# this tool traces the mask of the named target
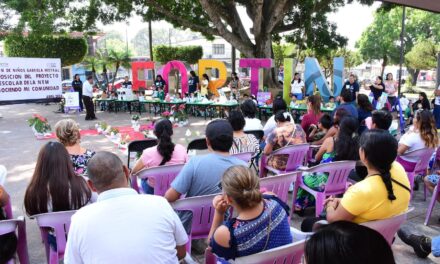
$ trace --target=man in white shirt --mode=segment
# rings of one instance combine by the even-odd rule
[[[150,195],[139,195],[132,188],[127,188],[129,173],[127,168],[116,155],[109,152],[98,152],[88,163],[89,186],[99,194],[97,202],[86,206],[73,215],[68,237],[64,260],[65,264],[99,263],[178,263],[178,259],[184,258],[186,254],[185,248],[188,238],[180,220],[168,202],[163,197]]]
[[[95,120],[97,119],[95,115],[93,102],[92,97],[93,99],[93,77],[88,75],[87,80],[83,85],[82,90],[82,98],[84,105],[86,109],[86,116],[85,120]]]

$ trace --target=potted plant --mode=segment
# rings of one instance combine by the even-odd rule
[[[107,123],[103,121],[104,122],[101,122],[95,125],[95,126],[97,130],[98,134],[104,134],[104,133],[108,127],[108,124]]]
[[[186,112],[185,111],[185,105],[183,104],[180,105],[175,107],[175,110],[173,114],[174,120],[178,125],[180,127],[186,126],[188,123],[188,117]]]
[[[119,134],[119,130],[118,129],[113,127],[113,128],[110,129],[109,133],[111,138],[113,139],[117,138]]]
[[[172,114],[168,111],[165,111],[161,113],[161,117],[168,119],[170,119],[171,115]]]
[[[48,122],[48,120],[40,115],[36,114],[34,114],[32,118],[28,119],[28,123],[30,127],[31,127],[33,131],[35,136],[38,138],[42,138],[45,136],[50,135],[51,128]]]
[[[118,146],[120,149],[125,148],[127,148],[127,145],[130,141],[130,136],[127,134],[123,135],[121,135],[121,138],[119,143]]]

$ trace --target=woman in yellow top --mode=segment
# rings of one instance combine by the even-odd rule
[[[369,173],[366,178],[350,187],[345,193],[343,198],[335,198],[331,197],[326,200],[326,205],[325,209],[327,221],[330,223],[343,220],[359,223],[390,218],[407,211],[410,199],[410,184],[406,173],[402,166],[396,162],[398,144],[396,140],[388,131],[379,129],[373,129],[363,133],[359,143],[360,147],[359,152],[360,159],[365,165]],[[317,220],[306,219],[302,227],[302,231],[311,231],[312,225]]]

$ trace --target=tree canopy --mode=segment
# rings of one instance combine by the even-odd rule
[[[427,70],[435,68],[437,65],[437,55],[440,50],[440,46],[435,44],[432,40],[424,40],[426,41],[421,41],[414,45],[410,51],[405,55],[406,64],[411,68],[414,69]]]
[[[170,46],[160,45],[153,48],[154,53],[154,59],[162,63],[165,63],[172,60],[179,60],[184,61],[190,64],[194,64],[198,62],[198,60],[202,58],[203,54],[203,48],[200,46],[188,46],[176,47]]]

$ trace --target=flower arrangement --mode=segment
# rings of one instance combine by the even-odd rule
[[[107,123],[103,121],[104,122],[101,122],[95,125],[95,126],[97,130],[98,134],[104,133],[104,131],[106,131],[108,127],[108,124]]]
[[[186,105],[182,104],[178,106],[173,106],[173,120],[179,124],[179,126],[183,126],[187,124],[188,122],[188,117],[186,112],[185,111],[185,106]]]
[[[161,117],[169,119],[171,117],[171,113],[169,111],[165,111],[161,113]]]
[[[131,118],[132,121],[139,121],[140,120],[140,116],[138,115],[132,115]]]
[[[43,135],[50,132],[51,130],[51,128],[48,122],[48,120],[40,115],[36,114],[34,114],[33,117],[27,120],[30,127],[32,127],[34,134]]]
[[[121,135],[121,138],[119,144],[119,148],[124,148],[130,141],[131,140],[129,135],[127,134],[123,134],[125,135]]]
[[[119,134],[120,131],[118,131],[120,130],[114,127],[112,127],[109,132],[110,132],[111,135],[113,133],[115,135]]]

